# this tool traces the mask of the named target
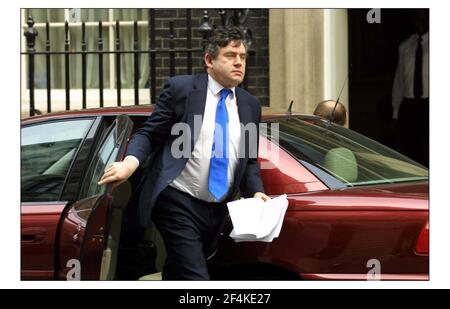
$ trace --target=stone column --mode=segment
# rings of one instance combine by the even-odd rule
[[[294,102],[292,110],[303,113],[312,113],[317,103],[325,99],[337,99],[338,93],[347,75],[348,69],[347,24],[346,9],[337,10],[313,9],[269,9],[269,46],[270,68],[270,106],[276,108],[287,109],[292,99]],[[348,98],[346,86],[341,100],[347,106],[348,101],[343,99]]]
[[[270,107],[287,109],[291,100],[294,100],[293,111],[308,113],[313,111],[312,106],[317,102],[322,99],[324,90],[323,85],[323,10],[319,9],[271,9],[269,13],[269,44],[270,66]]]

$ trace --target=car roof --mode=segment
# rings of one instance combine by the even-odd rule
[[[63,111],[32,116],[22,119],[23,124],[27,123],[38,122],[46,120],[86,116],[113,115],[127,114],[128,115],[147,115],[154,110],[154,105],[148,104],[144,104],[142,105],[120,106],[112,107],[90,108],[86,109]],[[291,116],[296,116],[305,119],[321,119],[320,117],[296,112],[290,113],[282,109],[267,107],[262,107],[262,120],[273,118],[285,118]]]

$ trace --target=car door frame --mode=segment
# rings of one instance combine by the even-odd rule
[[[59,223],[62,212],[70,202],[69,195],[65,194],[68,182],[72,179],[73,184],[78,180],[70,177],[74,169],[82,170],[86,160],[81,154],[89,154],[98,131],[101,120],[93,114],[89,116],[64,118],[53,118],[36,121],[27,122],[21,126],[23,128],[31,126],[57,122],[87,119],[93,119],[92,123],[76,152],[67,173],[59,199],[56,201],[33,201],[21,202],[21,279],[24,280],[52,280],[55,278],[56,262],[57,258],[55,253],[57,245],[56,238]]]
[[[107,236],[109,232],[109,223],[111,214],[112,196],[115,186],[111,183],[106,185],[105,192],[79,200],[68,206],[61,217],[57,237],[57,249],[55,252],[57,256],[57,271],[56,278],[62,280],[98,280],[100,276],[102,258],[106,243]],[[117,155],[114,161],[120,160],[124,156],[128,140],[131,134],[133,126],[133,121],[126,115],[118,115],[113,122],[114,126],[115,145],[118,149]],[[94,153],[90,157],[91,162],[87,170],[92,168],[92,161],[102,148],[102,146],[111,132],[102,133],[101,141],[96,145]],[[87,218],[80,217],[80,211],[89,212]]]

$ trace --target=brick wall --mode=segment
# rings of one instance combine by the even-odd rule
[[[245,25],[252,31],[253,37],[253,48],[255,53],[249,56],[247,63],[247,90],[257,97],[258,97],[262,104],[267,106],[269,103],[269,79],[268,75],[269,69],[268,40],[268,9],[251,9]],[[157,9],[155,13],[155,22],[156,48],[169,48],[169,22],[174,21],[175,37],[175,47],[186,47],[186,9]],[[157,94],[159,94],[163,86],[164,82],[169,76],[169,54],[156,54]],[[203,9],[192,9],[192,48],[201,47],[202,42],[202,38],[198,28],[203,21]],[[175,70],[176,75],[187,74],[186,63],[187,62],[186,53],[177,53],[175,57],[175,63],[178,68]],[[192,62],[194,74],[204,72],[202,55],[199,53],[194,53]],[[208,14],[210,18],[210,24],[218,26],[221,25],[217,9],[209,9]]]

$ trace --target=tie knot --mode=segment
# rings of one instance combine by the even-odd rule
[[[420,34],[418,37],[418,42],[421,43],[422,41],[422,37]]]
[[[229,94],[231,94],[232,91],[230,89],[224,88],[220,91],[220,96],[221,100],[225,100]]]

